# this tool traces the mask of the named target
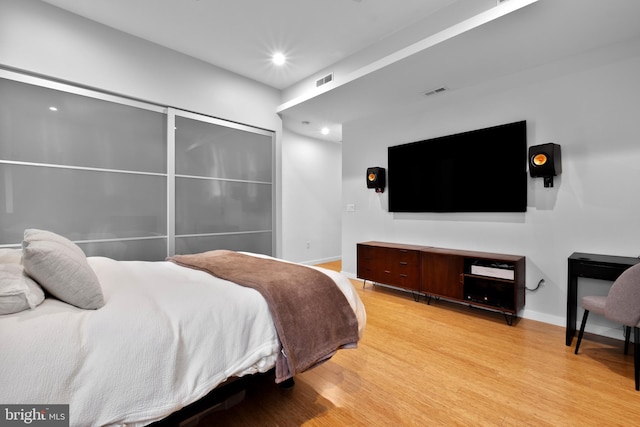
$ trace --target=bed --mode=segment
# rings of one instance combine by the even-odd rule
[[[5,250],[4,257],[0,255],[0,273],[4,274],[4,305],[0,299],[0,307],[9,312],[20,296],[27,308],[0,316],[0,403],[5,404],[69,404],[70,425],[122,425],[141,426],[160,420],[203,397],[229,379],[273,370],[286,353],[272,309],[261,291],[220,278],[201,268],[188,267],[174,259],[159,262],[119,261],[102,257],[83,257],[63,237],[36,230],[26,230],[22,252]],[[316,267],[307,267],[256,254],[241,253],[243,256],[312,270],[330,278],[356,319],[357,340],[338,347],[352,348],[362,335],[366,320],[365,308],[349,280],[340,273]],[[100,296],[82,294],[82,302],[74,301],[83,291],[74,290],[66,296],[67,284],[85,279],[76,275],[92,275],[97,279]],[[69,252],[73,260],[70,276],[59,276],[62,263],[58,258],[60,252]],[[8,270],[16,271],[15,264],[24,269],[20,284],[6,280]],[[54,282],[51,289],[43,286],[42,297],[33,286],[47,281]],[[44,278],[38,262],[50,264]],[[32,255],[35,249],[46,252],[40,259]],[[16,291],[21,285],[25,291],[20,295]],[[320,358],[320,364],[333,354]]]

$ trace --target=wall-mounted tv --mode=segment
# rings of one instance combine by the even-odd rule
[[[389,212],[525,212],[527,207],[527,153],[526,120],[512,123],[405,144],[388,147],[388,169],[387,173],[389,205]]]

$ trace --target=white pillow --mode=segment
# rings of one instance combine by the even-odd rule
[[[98,309],[104,305],[103,293],[97,277],[87,261],[84,253],[79,247],[69,240],[54,233],[31,229],[25,231],[25,237],[23,241],[23,263],[25,272],[53,296],[67,303],[83,309]]]
[[[43,291],[34,280],[28,277],[24,272],[23,268],[20,264],[10,263],[0,264],[0,315],[16,313],[24,310],[31,309],[42,303],[45,297]]]
[[[20,264],[22,257],[22,250],[19,248],[0,248],[0,264]]]

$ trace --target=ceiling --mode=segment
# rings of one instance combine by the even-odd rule
[[[636,19],[640,14],[640,1],[632,0],[342,0],[42,0],[48,3],[122,31],[197,58],[283,91],[283,103],[278,109],[287,128],[302,134],[331,141],[341,141],[342,124],[398,106],[434,102],[485,82],[512,75],[601,47],[640,37],[640,27]],[[336,74],[333,82],[320,88],[314,87],[316,78],[334,70]],[[281,50],[289,60],[281,68],[270,63],[270,55]],[[444,86],[448,91],[426,98],[424,92]],[[318,132],[323,125],[333,131],[325,137]]]
[[[457,0],[197,0],[44,0],[45,2],[122,31],[186,54],[279,89],[284,89],[322,69],[351,55],[451,4]],[[279,50],[288,57],[288,65],[280,68],[271,64],[271,55]]]

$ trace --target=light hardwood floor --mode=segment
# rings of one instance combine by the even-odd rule
[[[622,341],[586,335],[578,356],[564,342],[564,328],[521,318],[509,327],[501,315],[442,301],[428,305],[423,301],[415,302],[409,294],[369,285],[363,290],[361,281],[352,280],[367,309],[367,327],[357,350],[340,350],[329,362],[297,376],[294,390],[286,391],[277,387],[270,376],[261,378],[247,390],[245,400],[232,408],[209,415],[200,422],[200,426],[616,426],[638,425],[640,418],[640,393],[634,390],[632,348],[629,355],[623,355]],[[322,265],[340,271],[340,262]]]

